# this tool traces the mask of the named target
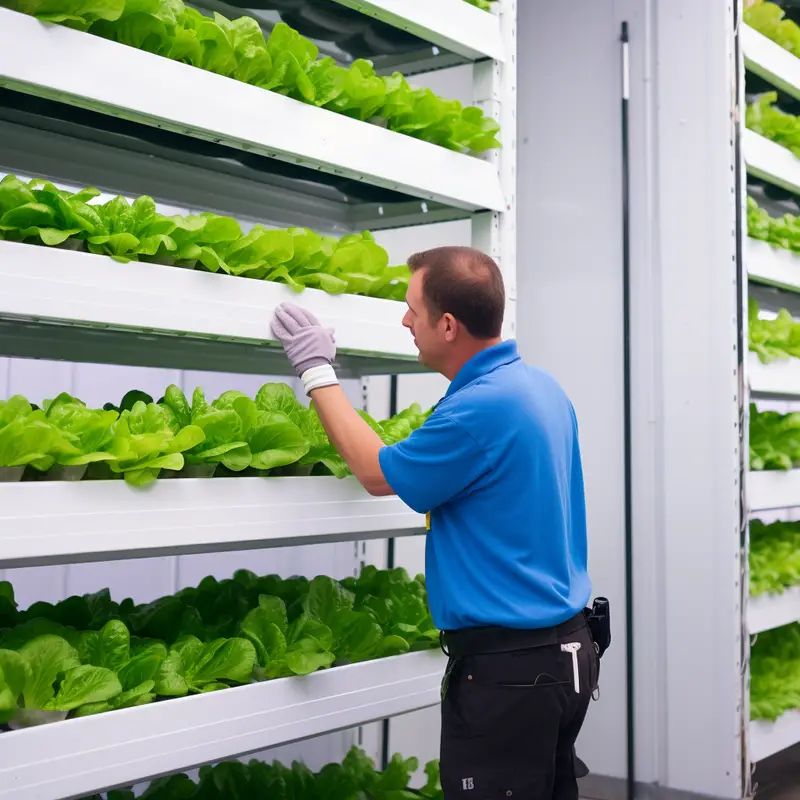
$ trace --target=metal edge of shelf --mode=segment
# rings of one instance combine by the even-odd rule
[[[290,363],[280,348],[256,343],[246,343],[86,327],[74,325],[8,320],[0,319],[0,355],[33,359],[43,358],[60,361],[217,372],[296,377]],[[338,352],[335,363],[336,373],[341,378],[358,378],[373,375],[424,373],[428,370],[418,361],[376,356],[350,355]]]
[[[145,487],[132,487],[121,480],[93,481],[43,481],[0,484],[0,569],[118,559],[265,548],[424,534],[424,517],[411,510],[397,497],[370,497],[353,478],[314,477],[238,478],[160,479]]]
[[[748,375],[751,394],[759,397],[782,398],[790,399],[800,397],[800,359],[794,358],[789,358],[768,364],[763,364],[755,353],[751,352],[748,355]]]
[[[788,711],[774,722],[755,720],[750,722],[749,732],[751,761],[755,763],[800,743],[800,710]]]
[[[56,248],[0,241],[0,279],[4,285],[0,297],[0,317],[37,322],[65,323],[99,328],[200,339],[278,345],[269,327],[272,310],[283,301],[299,303],[313,312],[323,324],[336,330],[337,347],[341,353],[416,362],[418,355],[411,336],[402,325],[405,306],[400,302],[350,295],[333,295],[311,288],[298,294],[284,284],[138,262],[118,263],[107,257]]]
[[[325,670],[306,676],[275,680],[0,734],[0,798],[19,800],[67,800],[229,758],[347,728],[438,704],[445,657],[436,650],[409,654]]]
[[[191,66],[58,25],[46,24],[21,13],[0,8],[0,85],[14,89],[283,160],[469,210],[505,210],[505,202],[497,170],[489,161],[463,154],[369,124]],[[51,57],[45,60],[28,58],[29,52],[47,52]],[[165,85],[181,86],[181,93],[161,91]],[[60,64],[59,70],[48,69],[43,62]]]
[[[743,140],[745,160],[748,172],[754,176],[793,192],[800,193],[800,160],[791,151],[772,141],[750,130],[745,130]]]
[[[800,507],[800,468],[788,471],[769,470],[761,471],[750,471],[747,478],[750,512]]]
[[[755,634],[800,621],[800,585],[787,589],[782,594],[764,594],[749,598],[747,614],[748,628],[750,634]]]
[[[800,293],[800,256],[782,248],[774,247],[763,241],[749,238],[746,241],[745,260],[747,267],[749,280],[758,283],[793,292]]]
[[[503,62],[505,57],[498,14],[484,11],[461,0],[438,0],[434,3],[410,3],[406,0],[334,0],[340,4],[404,30],[425,40],[470,59],[488,58]]]
[[[800,59],[782,47],[748,25],[742,24],[741,37],[745,64],[746,68],[750,70],[779,89],[800,99]]]

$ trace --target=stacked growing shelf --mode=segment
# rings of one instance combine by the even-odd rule
[[[748,237],[744,243],[744,257],[751,293],[761,291],[775,306],[791,305],[792,294],[800,292],[800,256],[788,250]],[[744,62],[748,71],[793,98],[800,98],[800,59],[749,26],[744,25],[741,34]],[[800,160],[789,150],[750,130],[744,132],[743,150],[748,175],[765,183],[796,194],[800,193]],[[791,512],[800,507],[800,469],[787,471],[751,471],[747,480],[747,506],[752,519]],[[800,359],[792,358],[765,364],[751,351],[747,365],[748,384],[752,401],[800,401]],[[764,593],[748,599],[745,617],[747,630],[752,636],[800,621],[800,587],[792,587],[779,594]],[[753,720],[749,727],[749,760],[755,763],[800,743],[800,710],[786,712],[775,721]]]
[[[491,14],[458,0],[416,5],[394,0],[330,0],[428,41],[427,66],[447,66],[447,53],[473,65],[474,103],[502,125],[503,150],[481,157],[458,152],[146,52],[0,8],[0,107],[1,169],[132,195],[139,194],[279,225],[307,225],[336,233],[470,219],[474,244],[498,259],[509,287],[507,325],[514,331],[515,0],[500,0]],[[65,800],[438,704],[443,655],[435,652],[417,652],[132,708],[0,734],[0,799]],[[289,368],[268,323],[277,303],[298,297],[285,285],[146,263],[120,263],[86,252],[0,241],[0,356],[255,374],[288,374]],[[0,483],[0,569],[424,535],[424,519],[394,498],[371,498],[352,478],[175,479],[135,488],[121,481]],[[336,331],[339,375],[349,378],[420,370],[411,338],[401,325],[405,305],[396,301],[306,289],[299,300]],[[43,53],[37,66],[24,54]]]

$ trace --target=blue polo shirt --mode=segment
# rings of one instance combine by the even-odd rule
[[[434,624],[445,631],[488,625],[524,629],[554,626],[571,618],[586,606],[592,589],[587,571],[587,543],[584,489],[576,416],[568,398],[552,376],[521,361],[514,340],[506,341],[479,353],[464,365],[425,424],[404,441],[380,450],[380,464],[387,483],[408,506],[421,513],[430,512],[430,530],[426,545],[426,582]]]

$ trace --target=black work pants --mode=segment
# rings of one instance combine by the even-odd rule
[[[587,625],[582,616],[553,630],[553,643],[506,652],[451,656],[443,684],[441,753],[441,778],[445,800],[578,800],[574,746],[598,680],[599,659]],[[577,652],[577,686],[572,653],[561,645],[573,646],[580,643]]]

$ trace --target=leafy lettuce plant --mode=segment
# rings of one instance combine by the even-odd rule
[[[793,20],[785,19],[785,11],[777,4],[760,0],[755,0],[744,10],[744,21],[750,26],[796,56],[800,57],[800,28]]]
[[[777,521],[768,525],[757,519],[750,522],[750,546],[749,555],[750,577],[750,595],[755,596],[767,593],[780,594],[791,587],[800,586],[800,523]]]
[[[773,246],[795,252],[800,251],[800,218],[788,213],[779,218],[773,218],[763,209],[759,207],[757,203],[752,197],[748,197],[747,208],[748,233],[749,237],[763,241]]]
[[[796,323],[788,310],[782,308],[775,319],[761,319],[759,304],[754,298],[750,298],[748,308],[748,323],[749,349],[757,354],[761,362],[765,364],[771,363],[777,360],[784,360],[790,357],[800,357],[800,324]]]
[[[342,581],[343,585],[355,595],[355,610],[363,610],[370,614],[381,626],[386,636],[382,646],[382,654],[395,654],[416,650],[435,648],[439,646],[439,633],[434,624],[428,607],[424,576],[418,576],[412,579],[404,569],[380,570],[370,565],[363,568],[358,578],[348,578]]]
[[[781,414],[773,411],[759,412],[754,404],[750,405],[750,468],[755,471],[768,470],[790,470],[800,464],[800,413]]]
[[[54,464],[65,466],[82,466],[90,463],[115,461],[116,456],[110,451],[114,442],[114,427],[119,415],[112,411],[87,408],[83,402],[63,392],[52,400],[45,400],[43,404],[45,418],[54,428],[54,443],[47,458],[33,462],[32,465],[38,469],[48,469]]]
[[[251,454],[250,466],[257,470],[266,472],[298,462],[308,451],[308,444],[298,424],[285,412],[262,405],[240,392],[231,390],[220,396],[212,405],[221,409],[230,409],[239,415],[242,421],[243,434]],[[287,393],[294,397],[290,388],[286,386]]]
[[[304,612],[289,622],[285,604],[281,598],[263,594],[259,599],[259,606],[248,613],[241,624],[241,635],[247,638],[253,645],[257,654],[258,666],[256,676],[260,679],[266,679],[308,674],[332,665],[336,657],[332,651],[334,642],[332,630],[318,619]]]
[[[181,389],[173,384],[166,389],[163,405],[170,409],[181,429],[191,426],[199,428],[204,433],[204,439],[193,447],[183,453],[186,464],[221,464],[236,473],[250,466],[252,458],[247,440],[247,415],[240,414],[235,403],[228,408],[217,408],[207,403],[202,389],[198,387],[194,390],[191,407]]]
[[[763,632],[758,637],[751,650],[751,679],[750,696],[751,718],[775,721],[785,712],[800,708],[800,623],[794,623],[783,627]]]
[[[43,464],[52,458],[51,453],[56,444],[58,437],[53,427],[47,420],[44,413],[40,410],[35,411],[24,397],[17,395],[6,401],[0,401],[0,467],[19,467],[34,463]]]
[[[162,469],[178,471],[184,467],[184,453],[204,441],[203,429],[191,424],[182,428],[171,411],[167,407],[154,403],[146,404],[142,401],[137,401],[130,410],[123,410],[116,424],[112,449],[116,460],[109,462],[112,471],[123,475],[128,483],[139,486],[147,484],[156,479]]]
[[[41,179],[35,179],[26,184],[12,175],[7,175],[0,183],[0,237],[9,241],[36,242],[52,246],[63,245],[72,237],[82,240],[102,232],[102,222],[95,207],[89,205],[89,201],[99,195],[99,190],[90,188],[74,193],[57,189],[53,184]]]
[[[107,669],[115,674],[120,684],[121,691],[112,697],[82,704],[76,710],[74,716],[84,716],[147,704],[155,699],[155,679],[160,666],[167,656],[167,648],[161,642],[137,641],[132,645],[130,633],[125,623],[115,619],[107,622],[99,631],[91,630],[81,633],[77,648],[82,663]]]
[[[256,656],[252,643],[243,638],[220,638],[205,643],[191,634],[182,637],[171,646],[169,653],[161,663],[155,678],[154,688],[157,695],[168,697],[178,697],[193,693],[203,693],[227,688],[231,685],[250,683]]]
[[[81,663],[78,652],[67,640],[58,635],[43,634],[22,642],[18,649],[0,649],[0,666],[6,686],[0,685],[0,718],[7,722],[16,720],[25,725],[37,721],[40,712],[69,712],[87,703],[103,702],[120,694],[122,688],[114,672],[106,668]]]
[[[746,108],[746,127],[755,132],[791,151],[796,157],[800,157],[800,118],[780,110],[776,105],[778,98],[777,92],[772,91],[764,94]]]

